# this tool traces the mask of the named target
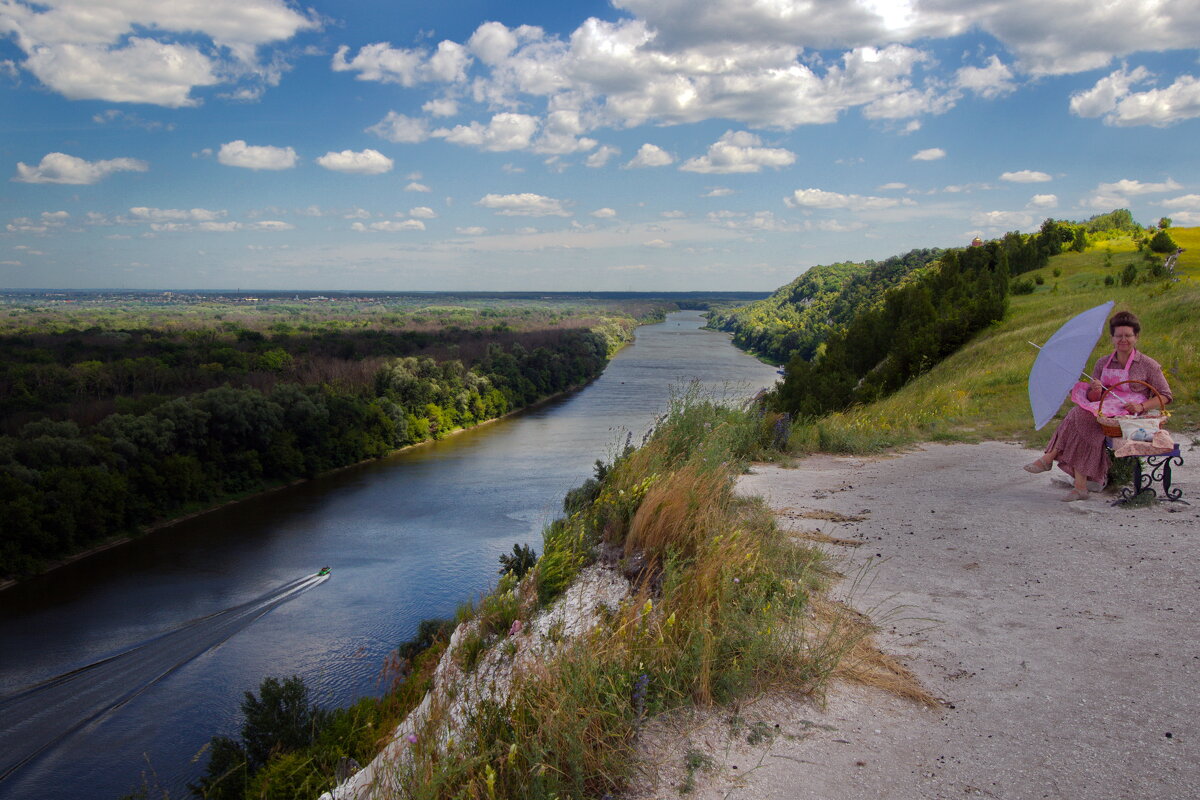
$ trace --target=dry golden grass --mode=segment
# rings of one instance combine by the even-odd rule
[[[835,660],[831,676],[879,689],[930,707],[941,706],[941,701],[924,687],[912,672],[892,656],[882,651],[874,639],[876,628],[867,617],[843,604],[824,597],[814,599],[812,606],[817,625],[825,630],[832,646],[841,655]]]
[[[828,520],[837,523],[859,522],[865,520],[866,516],[856,515],[846,515],[831,511],[823,510],[785,508],[776,512],[781,516],[792,518]]]
[[[831,536],[816,530],[800,530],[798,531],[788,531],[788,535],[795,538],[821,543],[843,546],[858,547],[862,545],[862,541]]]
[[[648,559],[660,559],[670,547],[690,558],[710,536],[719,520],[724,517],[723,510],[728,504],[732,488],[727,476],[721,472],[704,468],[697,464],[689,464],[650,488],[634,516],[624,542],[625,554],[644,553]]]

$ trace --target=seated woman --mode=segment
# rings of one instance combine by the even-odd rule
[[[1086,398],[1092,402],[1100,400],[1103,389],[1127,380],[1143,381],[1158,391],[1162,398],[1152,397],[1143,385],[1126,384],[1113,391],[1123,402],[1124,410],[1130,414],[1140,414],[1160,407],[1171,401],[1172,396],[1160,365],[1152,359],[1137,351],[1135,347],[1140,330],[1140,322],[1132,312],[1120,311],[1110,318],[1109,327],[1115,350],[1097,361],[1091,375],[1100,377],[1089,385]],[[1037,473],[1048,471],[1056,460],[1060,468],[1074,478],[1074,489],[1062,500],[1067,501],[1080,500],[1088,498],[1088,480],[1103,484],[1106,480],[1109,464],[1104,432],[1091,412],[1077,405],[1073,407],[1056,430],[1041,458],[1024,467],[1026,471]]]

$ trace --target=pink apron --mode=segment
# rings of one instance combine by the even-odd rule
[[[1103,414],[1109,417],[1130,416],[1130,412],[1124,408],[1126,403],[1142,403],[1148,398],[1145,393],[1136,391],[1135,386],[1127,384],[1116,389],[1112,389],[1103,396]],[[1124,369],[1112,368],[1104,368],[1101,373],[1100,382],[1104,387],[1112,387],[1129,379],[1129,371],[1137,351],[1132,351]],[[1073,387],[1070,397],[1073,402],[1093,414],[1097,413],[1100,405],[1099,401],[1091,401],[1087,399],[1088,383],[1080,381]],[[1115,353],[1110,358],[1108,363],[1112,363]]]

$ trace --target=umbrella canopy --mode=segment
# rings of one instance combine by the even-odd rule
[[[1083,372],[1088,358],[1102,333],[1106,319],[1114,304],[1110,301],[1077,315],[1062,325],[1041,348],[1029,375],[1029,396],[1036,429],[1040,430],[1052,419]]]

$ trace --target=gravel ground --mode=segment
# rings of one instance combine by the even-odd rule
[[[823,706],[806,697],[766,696],[736,709],[689,712],[655,721],[640,739],[644,779],[630,798],[690,797],[815,799],[992,797],[1009,799],[1200,798],[1200,576],[1194,560],[1200,549],[1200,447],[1183,453],[1189,463],[1175,469],[1175,482],[1191,505],[1165,502],[1134,510],[1110,507],[1111,496],[1094,494],[1086,502],[1059,502],[1069,486],[1058,472],[1034,476],[1019,469],[1038,454],[1014,444],[986,443],[977,445],[931,445],[897,456],[874,458],[818,456],[801,460],[793,470],[760,464],[740,481],[740,491],[765,497],[788,529],[811,529],[864,543],[859,548],[826,546],[843,558],[841,596],[881,625],[880,644],[910,667],[944,705],[933,710],[862,687],[834,684]],[[864,516],[863,521],[839,523],[796,517],[812,510]]]

